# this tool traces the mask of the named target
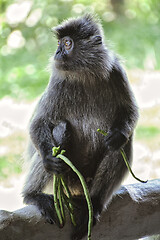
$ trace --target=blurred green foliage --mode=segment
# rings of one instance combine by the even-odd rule
[[[44,1],[38,0],[9,1],[4,0],[0,0],[0,98],[6,95],[13,97],[26,99],[32,99],[42,93],[48,82],[49,74],[47,70],[48,60],[55,51],[57,43],[50,29],[55,26],[63,20],[69,17],[82,15],[87,12],[94,12],[99,16],[102,21],[106,38],[111,46],[125,61],[127,68],[142,68],[146,67],[146,62],[149,61],[154,69],[160,68],[160,50],[159,46],[160,42],[160,1],[158,0],[101,0],[48,0]]]
[[[0,181],[5,179],[10,176],[11,176],[16,173],[17,174],[21,173],[22,171],[21,163],[16,160],[21,158],[19,154],[17,155],[8,155],[0,157]]]
[[[136,138],[137,140],[141,140],[145,139],[148,140],[158,136],[159,134],[160,136],[160,128],[153,126],[138,126],[136,129]]]
[[[5,147],[6,149],[6,153],[0,155],[0,182],[8,177],[10,177],[16,173],[17,174],[22,172],[23,155],[26,138],[26,136],[23,132],[19,131],[16,131],[14,134],[7,136],[3,138],[0,138],[0,144],[1,148]]]

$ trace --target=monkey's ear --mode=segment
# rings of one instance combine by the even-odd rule
[[[102,44],[102,37],[99,35],[95,35],[97,36],[93,36],[92,39],[94,41],[94,45],[95,44],[97,45]]]

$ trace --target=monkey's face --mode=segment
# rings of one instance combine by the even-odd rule
[[[85,71],[85,70],[89,71],[89,70],[93,71],[93,67],[95,69],[102,59],[102,40],[101,36],[97,35],[95,36],[90,36],[84,39],[74,39],[68,36],[66,36],[60,39],[58,39],[58,47],[54,57],[55,63],[56,68],[60,70],[67,71]]]
[[[69,67],[69,63],[73,57],[74,41],[68,36],[63,37],[62,39],[58,39],[58,47],[54,57],[56,68],[63,70],[70,70],[68,69]]]
[[[91,16],[87,15],[84,17],[70,20],[59,26],[55,28],[55,33],[57,37],[58,41],[58,47],[54,57],[55,63],[56,68],[63,71],[77,72],[77,71],[85,72],[83,71],[92,72],[97,72],[98,66],[103,62],[104,58],[104,48],[102,43],[101,30],[99,25],[95,22]]]

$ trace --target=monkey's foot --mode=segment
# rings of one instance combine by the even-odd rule
[[[53,195],[50,195],[42,193],[38,193],[36,194],[30,194],[24,197],[24,202],[27,204],[33,204],[37,206],[42,215],[46,220],[48,223],[52,224],[56,223],[58,226],[58,221],[56,215],[55,209],[54,206],[54,202]]]
[[[76,226],[74,227],[73,228],[71,236],[71,240],[79,240],[83,238],[83,237],[87,235],[88,231],[88,222],[89,218],[88,207],[85,199],[80,199],[76,198],[78,199],[74,199],[74,203],[76,204],[74,211]],[[96,219],[94,215],[93,218],[93,227],[96,223]]]

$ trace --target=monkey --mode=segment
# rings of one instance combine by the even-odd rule
[[[50,224],[57,223],[57,218],[54,207],[53,194],[48,194],[44,193],[44,189],[53,180],[53,174],[63,174],[70,190],[75,204],[75,211],[76,227],[72,227],[71,240],[79,240],[87,234],[88,215],[88,211],[82,188],[77,176],[62,160],[52,156],[52,146],[59,146],[66,151],[65,156],[69,158],[75,166],[82,174],[87,184],[93,206],[93,225],[96,224],[103,211],[109,204],[115,191],[119,188],[127,172],[127,169],[119,149],[123,148],[130,164],[132,161],[133,136],[138,118],[138,107],[127,77],[120,60],[104,42],[103,31],[100,21],[94,16],[89,14],[76,18],[72,18],[63,22],[53,30],[58,42],[58,46],[53,59],[51,76],[48,84],[41,98],[31,119],[29,127],[29,139],[28,156],[31,166],[24,185],[22,192],[25,204],[33,204],[37,206],[41,213]],[[98,127],[108,133],[105,137],[101,134],[97,132]]]

